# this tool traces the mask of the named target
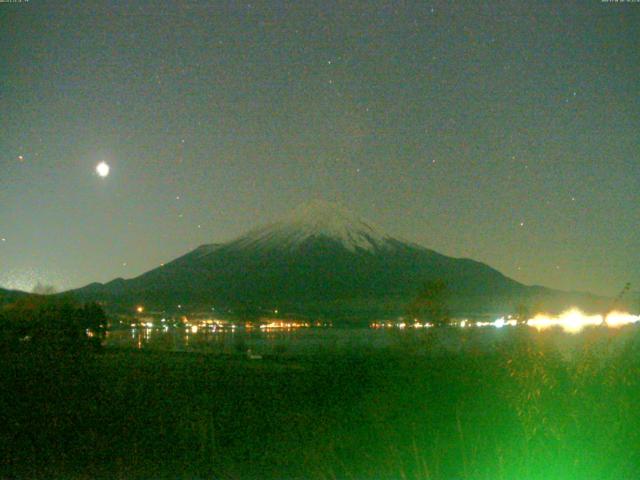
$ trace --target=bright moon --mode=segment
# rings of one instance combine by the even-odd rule
[[[106,177],[109,175],[110,169],[109,165],[105,162],[100,162],[96,167],[96,173],[101,177]]]

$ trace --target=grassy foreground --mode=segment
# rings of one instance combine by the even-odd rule
[[[549,338],[559,332],[537,333],[513,330],[494,351],[430,355],[428,335],[420,345],[398,345],[390,350],[298,357],[279,356],[251,362],[243,357],[113,350],[67,354],[40,350],[3,353],[0,374],[0,478],[269,478],[428,479],[640,479],[640,333],[634,327],[619,331],[595,329],[583,333],[583,346],[569,359],[561,355]]]

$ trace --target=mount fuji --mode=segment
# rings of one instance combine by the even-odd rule
[[[318,200],[301,206],[275,223],[257,228],[227,243],[203,245],[175,260],[132,279],[117,279],[105,284],[94,283],[72,292],[80,299],[101,301],[110,309],[131,309],[141,303],[148,309],[174,311],[180,306],[181,311],[225,311],[240,316],[259,316],[270,312],[310,318],[349,319],[367,319],[402,315],[426,282],[440,280],[447,284],[451,309],[456,314],[476,314],[512,311],[516,305],[524,303],[537,308],[559,309],[572,304],[589,302],[592,297],[582,294],[570,294],[541,287],[529,287],[507,277],[485,264],[469,259],[448,257],[419,245],[392,237],[338,204]]]

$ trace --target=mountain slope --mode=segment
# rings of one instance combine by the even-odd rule
[[[438,279],[447,283],[454,312],[469,313],[510,309],[524,298],[541,298],[557,296],[553,291],[539,287],[526,287],[486,265],[472,260],[451,258],[415,244],[396,239],[338,205],[317,201],[300,207],[278,222],[253,230],[229,243],[203,246],[163,266],[130,280],[118,279],[103,285],[92,284],[74,292],[85,299],[105,301],[109,305],[127,308],[142,303],[151,308],[173,310],[178,307],[193,310],[231,310],[239,314],[256,315],[275,310],[295,315],[364,318],[404,314],[407,305],[426,282]]]
[[[12,303],[18,300],[26,298],[34,295],[29,293],[21,291],[15,290],[9,290],[0,288],[0,306],[7,304]]]

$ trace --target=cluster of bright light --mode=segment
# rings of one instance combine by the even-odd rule
[[[640,321],[640,315],[634,315],[624,312],[612,311],[605,316],[601,315],[587,315],[577,309],[571,309],[557,316],[551,316],[539,314],[527,321],[527,325],[534,327],[538,330],[542,330],[554,327],[560,327],[565,331],[571,333],[576,333],[589,326],[605,325],[611,327],[620,327],[626,325],[635,323]]]
[[[605,321],[607,326],[612,327],[618,327],[626,325],[632,323],[640,322],[640,315],[632,315],[625,312],[613,311],[606,315]]]
[[[502,328],[505,326],[517,326],[517,321],[511,317],[505,318],[506,317],[501,317],[491,322],[476,322],[476,326],[484,327],[485,326],[491,326],[497,328]]]
[[[640,315],[634,315],[624,312],[612,311],[606,315],[587,315],[575,307],[556,316],[544,314],[538,314],[534,317],[526,321],[527,325],[539,331],[556,327],[570,333],[577,333],[586,327],[603,325],[614,328],[640,322]],[[452,323],[462,328],[473,327],[487,327],[502,328],[506,326],[517,326],[519,321],[511,316],[497,318],[492,321],[484,321],[473,322],[465,319]],[[373,329],[388,328],[421,328],[432,327],[430,323],[420,323],[416,321],[412,323],[386,321],[388,322],[375,322],[369,325]]]
[[[183,315],[180,320],[186,329],[187,333],[197,333],[200,331],[207,331],[214,332],[229,328],[234,331],[237,325],[231,324],[226,321],[213,318],[201,319],[190,319]]]
[[[279,329],[288,329],[305,328],[310,326],[309,322],[291,321],[285,321],[275,320],[268,323],[260,325],[260,329],[264,330]]]
[[[409,328],[413,328],[417,329],[424,328],[429,328],[433,326],[431,323],[427,322],[422,323],[415,321],[412,323],[407,323],[403,321],[398,323],[389,321],[385,322],[381,321],[377,321],[370,324],[370,328],[376,329],[389,328],[398,328],[402,329]]]
[[[428,328],[433,327],[433,324],[428,322],[426,322],[421,324],[420,322],[415,322],[413,325],[414,328]]]

